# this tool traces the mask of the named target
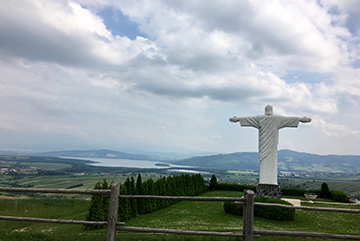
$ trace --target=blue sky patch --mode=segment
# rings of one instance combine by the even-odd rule
[[[328,82],[332,80],[332,78],[330,74],[328,73],[317,73],[313,72],[295,71],[289,71],[287,74],[282,77],[285,80],[291,83],[292,82],[296,82],[313,83]]]
[[[107,29],[113,33],[114,35],[125,36],[126,36],[131,39],[135,39],[138,35],[139,36],[145,37],[144,34],[140,33],[138,29],[138,24],[135,22],[129,19],[129,17],[125,15],[119,10],[112,7],[102,8],[98,13],[97,11],[97,15],[103,19],[104,24],[105,24]]]

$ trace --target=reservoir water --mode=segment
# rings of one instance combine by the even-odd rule
[[[171,167],[172,168],[197,168],[193,166],[187,166],[175,165],[163,162],[158,161],[138,160],[123,159],[97,158],[90,158],[68,157],[61,157],[63,158],[76,159],[93,161],[89,165],[97,166],[112,167],[120,167],[141,168],[154,168],[163,169]],[[160,164],[161,165],[156,165],[156,164]]]

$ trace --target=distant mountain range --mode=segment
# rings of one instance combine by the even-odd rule
[[[31,154],[40,156],[65,157],[76,157],[87,158],[85,157],[94,158],[113,158],[118,159],[141,160],[145,160],[160,161],[167,160],[165,161],[172,160],[176,160],[188,158],[195,156],[209,155],[213,153],[205,152],[179,153],[169,152],[152,152],[140,150],[132,149],[128,151],[117,151],[104,149],[102,150],[73,150],[55,151],[35,153]],[[3,154],[9,154],[8,152]]]
[[[320,155],[297,152],[289,150],[280,150],[278,153],[278,171],[299,172],[303,171],[312,172],[348,173],[360,173],[360,156],[354,155]],[[171,163],[181,165],[186,165],[213,168],[234,169],[247,170],[245,169],[259,170],[258,157],[258,152],[238,152],[240,153],[223,154],[195,157],[171,162]]]
[[[204,168],[227,169],[248,170],[246,169],[259,170],[258,157],[258,152],[244,152],[225,154],[221,154],[202,156],[197,156],[179,160],[170,158],[165,155],[130,154],[130,153],[108,150],[72,150],[70,151],[60,151],[37,153],[35,154],[39,156],[66,157],[97,158],[112,158],[119,159],[140,160],[161,161],[173,164],[200,167]],[[344,173],[360,173],[360,155],[319,155],[299,152],[288,150],[280,150],[278,153],[278,167],[279,171],[298,172],[304,171],[315,172]]]
[[[156,160],[157,157],[143,154],[129,154],[129,153],[110,150],[67,150],[63,151],[56,151],[46,152],[36,153],[33,155],[41,156],[62,157],[68,157],[89,158],[112,158],[119,159],[140,160]]]

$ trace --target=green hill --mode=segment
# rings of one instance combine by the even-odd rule
[[[287,150],[280,150],[278,153],[278,168],[282,171],[308,171],[319,172],[342,173],[360,173],[360,156],[350,155],[320,155],[298,152]],[[247,170],[245,169],[259,170],[258,157],[258,152],[240,152],[239,153],[223,154],[194,157],[186,159],[174,161],[171,161],[173,164],[195,166],[209,168],[236,169]]]
[[[113,158],[120,159],[139,160],[151,160],[155,158],[153,157],[148,155],[138,154],[129,154],[129,153],[110,150],[104,150],[106,149],[102,150],[73,150],[55,151],[38,153],[36,154],[37,156],[66,157],[71,157],[92,158]]]

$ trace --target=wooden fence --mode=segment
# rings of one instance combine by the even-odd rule
[[[111,186],[111,190],[82,190],[60,189],[49,189],[27,188],[10,188],[0,187],[0,191],[11,192],[15,192],[46,193],[51,193],[74,194],[101,194],[106,196],[110,196],[109,206],[108,221],[94,221],[72,220],[48,219],[34,218],[22,217],[0,216],[0,220],[18,221],[39,222],[50,223],[71,224],[94,225],[107,225],[107,241],[115,241],[116,237],[116,231],[115,227],[117,226],[126,225],[122,222],[117,222],[118,216],[119,193],[120,189],[120,184],[114,182]]]
[[[76,194],[102,194],[110,197],[108,219],[107,221],[93,221],[71,220],[49,219],[21,217],[4,216],[0,216],[0,220],[38,222],[66,224],[107,225],[107,241],[116,241],[116,230],[137,232],[167,234],[188,235],[217,236],[236,237],[243,237],[243,241],[250,241],[254,238],[264,235],[308,237],[343,239],[360,240],[360,236],[354,235],[345,235],[324,233],[306,232],[299,232],[263,230],[253,230],[254,205],[308,210],[319,211],[355,213],[360,213],[359,209],[320,208],[312,207],[300,207],[269,203],[254,203],[254,192],[250,190],[244,190],[244,198],[218,197],[200,197],[178,196],[162,196],[140,195],[119,195],[120,189],[120,184],[113,183],[110,190],[80,190],[58,189],[19,188],[8,188],[0,187],[0,191],[9,192],[53,193]],[[173,200],[204,201],[230,201],[240,205],[244,205],[243,224],[243,232],[233,232],[189,231],[169,229],[160,229],[125,226],[125,222],[117,222],[118,218],[118,213],[119,199],[148,199]]]

